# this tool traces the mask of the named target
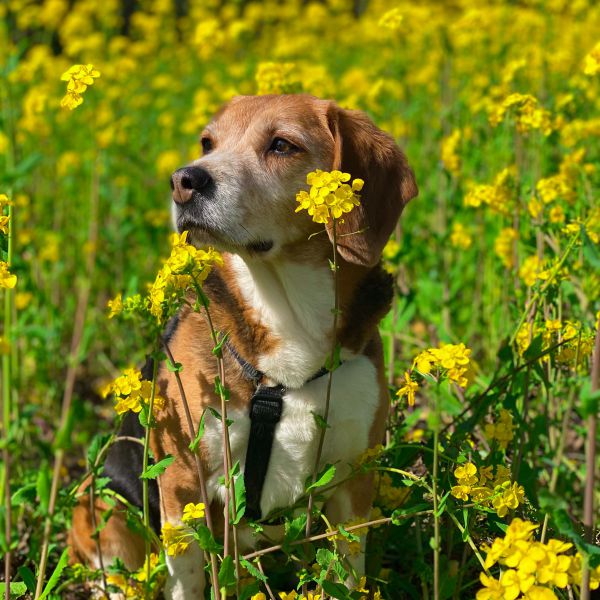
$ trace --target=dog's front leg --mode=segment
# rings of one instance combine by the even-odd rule
[[[343,524],[349,521],[356,521],[365,522],[369,520],[372,504],[374,491],[373,484],[373,477],[370,472],[356,477],[340,485],[326,504],[325,509],[326,516],[334,527],[338,524]],[[345,554],[353,572],[345,582],[348,588],[353,588],[365,574],[365,556],[366,534],[360,536],[360,544],[359,548],[349,544],[345,539],[337,543],[341,552]]]
[[[159,477],[159,483],[161,506],[161,519],[163,530],[163,538],[165,534],[165,525],[169,524],[180,529],[174,535],[173,539],[174,545],[172,549],[174,555],[166,555],[167,577],[165,585],[164,594],[166,600],[201,600],[204,596],[206,581],[204,568],[205,560],[203,551],[192,537],[192,530],[185,525],[181,525],[184,506],[189,503],[197,503],[197,482],[191,471],[184,469],[177,469],[174,465]],[[177,541],[184,542],[177,547]],[[167,546],[171,545],[168,541]]]
[[[167,569],[168,573],[164,591],[164,595],[167,600],[201,600],[204,596],[205,581],[204,560],[204,554],[202,550],[195,541],[192,541],[183,553],[172,556],[167,555],[166,559]]]

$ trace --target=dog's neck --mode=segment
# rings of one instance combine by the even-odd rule
[[[225,253],[225,265],[207,279],[207,293],[214,299],[211,308],[218,328],[230,334],[230,340],[240,355],[254,367],[263,372],[274,382],[293,388],[300,387],[323,367],[331,352],[333,335],[334,279],[326,254],[319,260],[306,261],[289,258],[268,261]],[[378,267],[372,268],[358,267],[340,260],[338,275],[339,313],[336,340],[341,346],[343,360],[361,352],[372,337],[379,321],[389,309],[391,298],[391,278]]]
[[[264,372],[270,379],[291,388],[300,387],[322,367],[331,346],[334,298],[334,280],[327,262],[322,265],[284,260],[267,261],[230,255],[227,259],[244,304],[251,308],[252,316],[259,328],[267,330],[272,343],[267,343],[265,349],[258,348],[255,367]]]

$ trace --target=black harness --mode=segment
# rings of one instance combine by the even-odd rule
[[[251,423],[244,469],[244,482],[246,493],[246,505],[245,516],[254,520],[259,520],[262,515],[260,505],[265,479],[269,464],[276,427],[281,418],[283,407],[283,398],[288,389],[282,385],[268,386],[261,383],[265,378],[265,374],[254,367],[244,359],[240,355],[230,343],[226,342],[226,346],[241,368],[243,376],[254,384],[255,390],[251,398],[249,415]],[[312,381],[327,373],[327,369],[323,367],[306,382]]]

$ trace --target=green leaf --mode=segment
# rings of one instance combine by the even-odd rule
[[[566,510],[561,510],[563,509],[552,512],[553,519],[560,533],[569,538],[577,547],[583,555],[587,556],[590,568],[595,568],[600,565],[600,547],[586,542],[582,536],[575,528]]]
[[[322,487],[328,484],[335,476],[336,470],[334,465],[328,465],[319,475],[316,481],[309,485],[306,490],[307,492],[317,488]]]
[[[27,566],[21,566],[18,568],[18,572],[21,577],[26,585],[28,592],[35,593],[36,583],[36,578],[33,572]]]
[[[179,373],[183,371],[183,367],[182,363],[177,362],[173,363],[170,359],[167,358],[166,363],[167,369],[171,372],[175,373]]]
[[[522,355],[528,362],[541,356],[542,352],[543,344],[543,336],[538,334],[532,341],[529,346]]]
[[[222,561],[218,575],[219,588],[229,588],[235,585],[236,581],[234,565],[233,559],[231,555],[227,555]]]
[[[238,476],[234,478],[234,491],[236,511],[236,518],[232,520],[234,525],[238,524],[245,513],[246,507],[246,494],[244,478],[240,473]],[[234,466],[234,471],[237,464],[239,471],[239,461]]]
[[[57,584],[64,569],[67,565],[68,561],[68,548],[65,549],[60,557],[58,562],[43,591],[38,600],[43,600],[47,597]]]
[[[335,371],[341,364],[341,357],[340,359],[341,351],[341,344],[337,343],[333,355],[333,361],[331,360],[331,356],[328,356],[325,363],[325,366],[328,371]]]
[[[258,594],[260,590],[258,582],[254,581],[251,585],[246,586],[241,590],[239,600],[247,600],[256,594]]]
[[[21,582],[10,582],[10,596],[11,600],[16,600],[22,597],[27,593],[28,589],[25,583]],[[6,587],[6,585],[3,581],[0,585],[0,597],[4,598]]]
[[[311,411],[311,413],[318,427],[323,430],[330,428],[330,424],[329,426],[326,421],[322,416],[318,414],[313,411]]]
[[[322,582],[323,590],[332,597],[341,600],[346,600],[351,599],[351,595],[346,586],[340,583],[336,583],[326,580]]]
[[[267,582],[266,576],[258,569],[254,565],[254,564],[247,560],[242,558],[239,563],[249,572],[251,576],[263,582]]]
[[[205,424],[206,408],[202,413],[199,424],[198,429],[193,441],[189,445],[189,449],[194,453],[196,452],[199,444],[204,434],[205,428]]]
[[[101,450],[106,444],[110,438],[112,434],[97,434],[93,439],[89,446],[87,456],[88,464],[92,467],[94,466],[97,460],[99,454]]]
[[[333,552],[326,548],[322,548],[317,550],[316,557],[317,563],[322,567],[327,569],[332,562],[336,560],[336,557]]]
[[[223,346],[226,342],[229,336],[229,334],[221,334],[220,338],[217,344],[213,347],[212,351],[211,351],[213,355],[217,356],[221,356],[222,354],[222,350]]]
[[[155,464],[147,467],[147,468],[140,476],[141,479],[154,479],[164,473],[168,466],[170,466],[176,458],[168,453],[164,458]]]
[[[338,526],[339,534],[341,535],[347,540],[351,542],[358,542],[360,541],[360,537],[356,534],[352,532],[347,531],[340,523]]]
[[[202,549],[208,552],[217,553],[221,552],[223,550],[223,546],[216,541],[212,536],[207,526],[201,524],[195,525],[195,532],[194,537],[197,541]]]
[[[583,418],[587,418],[589,416],[598,414],[600,397],[600,389],[598,390],[592,391],[591,386],[591,380],[586,380],[583,385],[580,393],[581,407],[581,414]]]
[[[11,500],[11,504],[14,506],[20,505],[26,503],[30,503],[34,502],[37,494],[36,488],[36,484],[32,483],[29,483],[16,490],[12,496]]]
[[[36,485],[37,495],[40,503],[40,507],[43,513],[47,513],[49,504],[51,481],[51,477],[48,465],[44,460],[38,473]]]

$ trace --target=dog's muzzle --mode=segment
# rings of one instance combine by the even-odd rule
[[[193,198],[195,194],[205,194],[214,184],[212,177],[205,169],[197,166],[187,167],[179,169],[172,174],[171,181],[172,197],[174,202],[181,205],[189,202]]]

